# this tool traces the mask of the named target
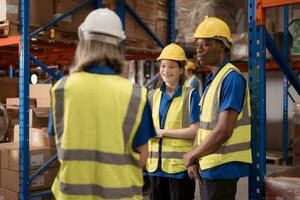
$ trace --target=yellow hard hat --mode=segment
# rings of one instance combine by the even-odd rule
[[[194,34],[193,35],[194,38],[215,38],[222,37],[228,39],[226,40],[232,44],[232,38],[229,27],[228,26],[225,22],[218,18],[214,17],[208,17],[206,16],[204,20],[199,24]]]
[[[195,70],[196,68],[195,64],[193,62],[189,61],[188,61],[185,66],[185,68],[184,66],[185,70]]]
[[[187,59],[184,51],[183,48],[178,45],[174,43],[170,43],[172,44],[167,45],[162,51],[160,55],[157,59],[158,60],[169,60],[182,61],[186,61]]]

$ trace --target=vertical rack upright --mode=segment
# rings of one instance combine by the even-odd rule
[[[20,125],[19,132],[19,166],[20,174],[19,172],[20,187],[19,200],[26,200],[37,196],[37,195],[29,196],[29,185],[31,180],[33,179],[56,159],[55,156],[43,166],[33,175],[29,178],[29,86],[30,64],[30,60],[40,66],[51,75],[55,78],[55,75],[52,70],[48,69],[47,66],[30,54],[30,37],[56,24],[65,17],[79,10],[83,5],[92,1],[93,0],[85,0],[77,7],[46,25],[38,29],[32,33],[29,33],[30,21],[30,0],[20,0],[20,25],[21,29],[20,44],[19,71],[20,69],[19,82],[19,96],[20,100],[19,121]],[[153,39],[162,49],[164,45],[161,41],[151,30],[147,25],[124,0],[117,0],[117,11],[123,23],[125,20],[125,8],[129,13]],[[175,39],[175,0],[168,0],[168,38],[168,42],[173,42]],[[102,0],[94,0],[96,9],[102,7]],[[40,193],[39,195],[45,195],[50,193]],[[139,58],[138,54],[136,58]]]
[[[249,199],[265,199],[264,180],[266,173],[266,158],[265,160],[266,152],[266,46],[277,63],[298,94],[300,96],[300,82],[296,75],[290,66],[287,59],[287,49],[285,51],[285,57],[282,56],[279,51],[270,35],[266,30],[266,9],[270,7],[281,6],[292,4],[300,3],[300,0],[287,0],[283,1],[277,0],[248,0],[249,45],[249,57],[248,66],[251,98],[252,118],[252,138],[253,164],[251,168],[249,180]],[[288,18],[287,9],[285,11],[285,18]],[[286,146],[286,133],[284,141]],[[287,33],[284,37],[288,37]],[[287,48],[287,44],[285,44],[285,48]],[[289,41],[286,38],[285,41]]]

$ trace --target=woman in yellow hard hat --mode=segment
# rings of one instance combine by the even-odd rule
[[[196,66],[193,62],[189,61],[188,61],[185,66],[185,73],[184,73],[186,78],[184,86],[189,87],[196,89],[201,95],[202,87],[202,81],[197,77],[195,73],[196,67]]]
[[[184,86],[181,78],[184,72],[184,67],[186,63],[186,58],[184,50],[179,46],[175,44],[170,44],[164,48],[157,60],[160,60],[160,74],[163,80],[161,87],[149,92],[148,97],[152,110],[152,115],[155,128],[158,136],[149,140],[148,149],[149,152],[146,167],[148,176],[150,177],[150,186],[151,190],[150,195],[150,200],[165,200],[169,199],[174,200],[178,200],[183,199],[190,200],[194,199],[195,182],[188,177],[187,170],[183,162],[183,154],[192,149],[199,122],[199,93],[195,90]]]

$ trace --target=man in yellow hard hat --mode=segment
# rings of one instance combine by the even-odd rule
[[[197,58],[200,66],[206,66],[211,72],[206,81],[207,86],[200,101],[200,121],[197,138],[197,144],[193,150],[184,155],[184,161],[188,169],[189,177],[198,179],[200,174],[202,184],[200,186],[200,194],[202,200],[217,200],[222,199],[231,200],[235,199],[237,182],[240,177],[244,177],[249,175],[249,167],[252,162],[251,149],[251,114],[249,96],[249,92],[246,80],[235,66],[227,60],[227,56],[232,43],[232,38],[229,28],[225,22],[215,17],[206,17],[199,25],[193,36],[196,40],[196,44]],[[201,173],[195,171],[198,166]]]
[[[195,73],[196,67],[196,66],[193,62],[189,61],[188,61],[185,66],[185,73],[184,73],[186,78],[185,82],[185,86],[188,87],[195,88],[201,95],[202,93],[202,81],[197,77]]]

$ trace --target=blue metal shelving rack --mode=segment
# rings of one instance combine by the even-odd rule
[[[248,66],[251,98],[252,118],[252,140],[253,160],[249,180],[249,200],[265,199],[264,180],[266,173],[266,104],[266,46],[275,60],[279,65],[285,76],[290,82],[300,96],[300,81],[290,66],[288,62],[288,7],[284,5],[291,4],[300,3],[300,0],[288,0],[284,1],[272,0],[248,0],[248,11],[249,33],[249,61]],[[266,8],[275,6],[285,6],[284,15],[285,21],[284,41],[285,47],[284,56],[281,55],[273,40],[270,35],[266,30],[265,25],[265,12]],[[284,161],[286,162],[287,158],[287,145],[288,141],[287,128],[287,80],[284,81],[284,123],[283,146]]]
[[[39,196],[50,195],[51,191],[34,194],[29,194],[29,186],[32,180],[45,170],[51,163],[57,159],[57,156],[54,156],[31,176],[29,176],[29,81],[30,61],[31,61],[38,65],[54,78],[57,78],[54,72],[50,69],[48,69],[46,65],[30,54],[29,49],[31,37],[36,35],[48,28],[56,24],[64,18],[80,10],[85,4],[95,2],[95,8],[103,7],[102,0],[84,0],[80,5],[54,20],[50,23],[42,27],[31,33],[29,33],[30,17],[29,19],[30,9],[30,0],[20,0],[20,16],[21,38],[19,65],[20,74],[19,77],[19,89],[20,105],[19,120],[20,126],[19,135],[19,145],[20,149],[19,153],[20,185],[20,191],[19,200],[25,200]],[[155,35],[147,25],[126,2],[125,0],[117,0],[117,13],[120,17],[124,25],[125,22],[125,9],[136,21],[153,39],[162,49],[164,46],[163,42]],[[168,42],[172,42],[175,41],[175,0],[168,0]]]

